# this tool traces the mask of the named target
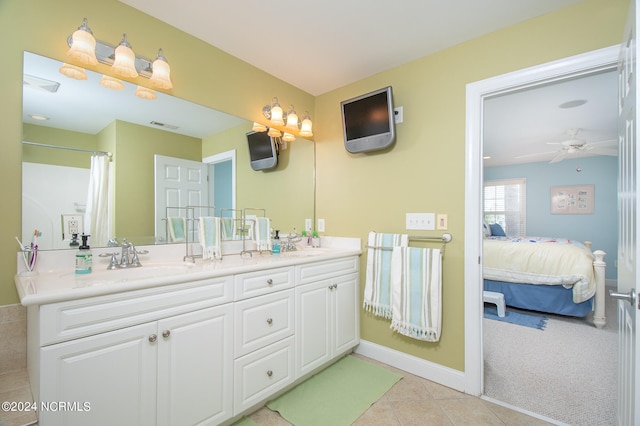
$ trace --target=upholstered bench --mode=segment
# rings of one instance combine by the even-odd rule
[[[496,292],[488,291],[483,291],[483,302],[494,304],[496,305],[499,318],[505,316],[505,303],[504,294]]]

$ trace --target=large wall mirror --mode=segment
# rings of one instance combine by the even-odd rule
[[[40,249],[70,249],[71,233],[84,232],[92,156],[110,155],[110,192],[107,196],[111,214],[109,221],[109,237],[125,238],[138,244],[165,242],[165,235],[158,235],[156,204],[154,168],[157,156],[201,162],[206,158],[213,162],[208,167],[209,194],[206,201],[199,200],[198,204],[215,205],[216,210],[252,208],[264,209],[274,227],[285,230],[302,227],[305,219],[314,217],[315,181],[315,148],[313,142],[298,139],[281,152],[278,168],[268,172],[254,172],[250,166],[246,136],[252,122],[161,93],[152,101],[135,96],[136,85],[125,82],[123,90],[111,90],[100,85],[101,74],[86,70],[87,80],[75,80],[60,74],[59,70],[63,63],[25,51],[24,56],[23,112],[23,187],[22,242],[28,243],[36,229],[43,233],[38,239]],[[106,240],[91,246],[103,246]]]

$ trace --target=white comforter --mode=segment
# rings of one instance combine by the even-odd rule
[[[510,282],[549,285],[562,285],[568,288],[573,288],[573,302],[579,303],[589,299],[595,294],[596,286],[593,265],[594,257],[590,250],[581,243],[570,240],[557,238],[529,237],[496,237],[492,236],[485,239],[483,243],[483,275],[485,279]]]

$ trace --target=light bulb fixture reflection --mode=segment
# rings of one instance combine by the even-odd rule
[[[164,58],[163,50],[159,49],[156,59],[152,65],[152,69],[153,73],[150,79],[150,84],[155,87],[161,89],[170,89],[173,87],[172,83],[170,79],[170,67],[165,57]]]
[[[293,106],[294,105],[291,105],[286,117],[286,126],[287,130],[293,131],[297,131],[298,129],[298,117]]]
[[[285,132],[282,137],[282,140],[286,142],[291,142],[296,140],[295,136],[289,133]]]
[[[104,87],[114,90],[123,90],[124,88],[124,84],[119,80],[115,78],[105,75],[104,74],[100,81],[100,84]]]
[[[134,94],[138,97],[142,99],[149,100],[153,100],[157,99],[157,96],[155,92],[151,89],[142,86],[138,86],[135,91]]]
[[[67,77],[72,78],[78,80],[87,80],[87,75],[84,69],[70,64],[65,63],[60,67],[59,72]]]
[[[277,129],[273,129],[273,126],[284,126],[283,132],[290,133],[293,138],[296,133],[303,137],[309,137],[313,136],[312,127],[312,122],[307,111],[305,111],[301,122],[292,104],[286,114],[279,105],[277,97],[274,97],[270,105],[265,105],[262,110],[263,115],[267,118],[272,126],[270,132],[272,128],[274,134]],[[254,123],[253,131],[267,131],[266,127],[257,123]]]
[[[96,48],[96,41],[90,29],[87,24],[88,23],[87,18],[84,18],[80,27],[74,32],[70,38],[70,48],[65,54],[71,59],[85,65],[97,65],[97,60],[95,52]]]
[[[123,38],[119,45],[115,48],[115,57],[112,69],[115,74],[128,78],[134,78],[138,76],[138,73],[135,67],[135,55],[130,45],[127,40],[126,34],[123,34]]]
[[[258,132],[263,132],[267,131],[267,127],[265,125],[255,122],[254,121],[252,128],[253,131]]]
[[[282,135],[282,133],[278,130],[274,128],[269,128],[268,132],[267,134],[271,137],[281,137]]]

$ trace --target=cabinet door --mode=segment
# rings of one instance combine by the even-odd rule
[[[39,424],[72,426],[77,425],[156,425],[156,345],[148,339],[156,333],[156,323],[153,322],[41,348],[40,375],[40,400],[44,405],[52,404],[39,412]],[[63,408],[55,405],[60,403],[71,404]]]
[[[296,326],[297,353],[296,362],[296,379],[329,361],[332,355],[331,346],[331,326],[332,322],[330,317],[331,307],[331,291],[330,287],[332,284],[330,280],[322,280],[317,282],[296,287],[296,307],[297,311]]]
[[[359,274],[350,274],[342,277],[332,279],[333,285],[332,289],[334,310],[333,314],[334,322],[333,327],[334,345],[334,351],[333,356],[336,356],[351,349],[359,343],[359,313],[358,292]]]
[[[233,409],[232,390],[233,349],[232,322],[232,304],[227,304],[165,319],[158,322],[158,425],[217,424],[231,417]]]

